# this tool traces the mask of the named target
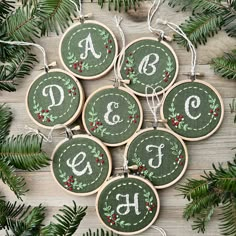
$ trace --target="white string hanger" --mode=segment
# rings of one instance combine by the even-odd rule
[[[42,52],[43,56],[44,67],[46,72],[50,71],[49,70],[49,66],[51,65],[48,65],[46,55],[45,49],[40,45],[35,43],[28,42],[18,41],[6,41],[0,40],[0,43],[9,44],[9,45],[24,46],[33,46],[37,48]]]
[[[69,0],[70,2],[74,4],[75,8],[79,15],[79,18],[82,19],[83,19],[84,16],[83,15],[82,3],[81,0],[79,0],[79,9],[78,6],[73,0]]]
[[[174,23],[158,18],[156,21],[157,25],[158,24],[166,25],[175,32],[180,35],[187,41],[189,49],[190,49],[191,53],[191,65],[190,76],[192,80],[194,80],[196,76],[196,67],[197,57],[196,50],[194,46],[188,37],[179,26]],[[159,37],[164,38],[164,31],[153,27],[152,28],[151,24],[153,17],[158,10],[162,2],[160,1],[162,0],[154,0],[154,1],[149,11],[148,16],[148,22],[149,30],[152,32],[156,32],[161,36]]]
[[[167,236],[167,235],[163,228],[160,227],[155,225],[152,225],[151,228],[156,230],[160,232],[162,236]]]

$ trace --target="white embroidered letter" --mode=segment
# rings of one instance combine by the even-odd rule
[[[125,198],[125,202],[127,203],[124,204],[119,204],[116,209],[119,215],[125,215],[129,214],[131,206],[132,208],[133,206],[135,210],[135,214],[140,216],[141,212],[139,212],[139,201],[138,199],[139,193],[135,193],[134,196],[134,203],[130,203],[130,199],[129,201],[130,195],[128,194],[123,195],[121,194],[117,194],[116,196],[116,200],[120,201],[120,197]],[[123,207],[124,210],[122,212],[120,211]]]
[[[148,163],[150,167],[155,168],[155,169],[160,167],[162,163],[162,158],[164,154],[162,153],[162,149],[166,146],[163,144],[159,145],[161,146],[152,145],[148,145],[146,146],[146,150],[147,152],[151,152],[153,151],[153,147],[154,148],[158,149],[158,154],[154,157],[157,157],[158,164],[154,166],[153,162],[154,160],[154,158],[150,159],[148,162]]]
[[[47,97],[49,94],[49,96],[51,100],[51,105],[48,106],[48,110],[51,110],[51,107],[58,106],[59,106],[63,103],[64,99],[64,92],[62,87],[58,85],[52,84],[54,85],[49,85],[45,86],[43,90],[42,91],[43,96]],[[53,88],[56,88],[59,92],[59,101],[56,103],[54,95]],[[46,90],[48,89],[48,94]]]
[[[142,60],[139,65],[139,66],[138,70],[140,74],[144,74],[143,73],[149,76],[153,75],[156,71],[156,67],[155,64],[159,62],[159,58],[158,54],[154,53],[153,53],[146,55]],[[155,58],[153,62],[150,62],[150,57],[152,56],[156,57]],[[147,72],[148,68],[149,66],[152,70],[149,72]]]
[[[200,113],[196,116],[192,116],[190,113],[189,107],[190,109],[190,105],[191,104],[192,109],[193,108],[198,108],[200,106],[201,102],[200,97],[198,96],[193,95],[189,97],[188,97],[185,103],[185,112],[190,119],[197,120],[201,115],[201,113]],[[191,99],[195,99],[194,100],[190,103],[190,102]]]
[[[111,117],[111,121],[109,118],[110,115],[113,111],[112,107],[113,105],[115,109],[118,109],[119,107],[119,103],[113,102],[109,102],[111,103],[108,103],[107,107],[107,111],[104,115],[104,118],[105,122],[109,125],[117,125],[115,124],[123,122],[123,119],[122,121],[119,115],[114,115]]]
[[[91,51],[92,55],[97,59],[99,59],[101,56],[101,51],[98,55],[95,51],[91,36],[90,32],[87,37],[79,42],[78,45],[81,48],[83,48],[83,43],[85,40],[85,52],[80,54],[80,58],[84,60],[85,59],[86,59],[88,55],[88,51]]]
[[[69,167],[71,167],[73,173],[77,176],[81,176],[85,174],[87,171],[89,176],[90,175],[93,173],[91,166],[89,162],[87,162],[86,167],[82,170],[77,170],[76,167],[80,166],[84,161],[86,157],[86,153],[82,152],[81,152],[75,156],[71,162],[70,164],[70,159],[66,160],[68,161],[66,162]],[[76,160],[80,157],[78,156],[82,156],[82,159],[78,161]]]

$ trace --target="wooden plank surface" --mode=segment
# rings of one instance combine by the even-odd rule
[[[192,143],[187,142],[190,158],[188,169],[186,174],[180,182],[182,182],[187,178],[199,178],[204,170],[211,170],[213,162],[225,162],[231,160],[235,152],[230,149],[235,146],[236,130],[233,124],[233,118],[228,105],[236,95],[236,82],[225,80],[215,75],[209,64],[212,58],[223,54],[223,52],[228,51],[236,46],[236,40],[228,37],[224,32],[220,32],[217,36],[209,40],[206,46],[201,46],[197,49],[198,57],[198,71],[204,74],[203,80],[212,84],[222,95],[226,109],[224,121],[218,132],[206,140]],[[51,175],[49,166],[36,172],[19,172],[20,175],[24,176],[27,182],[27,187],[31,189],[24,198],[25,203],[35,206],[41,203],[48,208],[46,224],[64,203],[70,205],[74,199],[79,205],[88,206],[87,215],[81,224],[79,229],[75,235],[81,235],[89,228],[94,229],[102,227],[96,215],[95,208],[95,195],[87,197],[74,197],[64,192],[54,181]],[[199,235],[192,231],[190,223],[185,221],[182,217],[183,209],[186,203],[175,189],[175,185],[167,189],[159,191],[161,203],[161,212],[156,224],[166,230],[168,236],[180,236]],[[14,120],[11,129],[11,134],[25,133],[25,124],[31,127],[37,128],[26,113],[25,100],[25,96],[29,85],[36,76],[40,73],[39,69],[43,66],[42,56],[39,51],[33,49],[40,61],[30,75],[20,81],[15,93],[0,92],[0,102],[6,102],[12,109],[14,116]],[[122,27],[126,35],[126,43],[143,36],[153,36],[148,30],[145,16],[150,5],[150,2],[143,2],[142,9],[138,13],[122,14],[123,18]],[[97,3],[84,2],[84,13],[93,12],[93,19],[102,22],[112,29],[121,44],[118,31],[115,25],[114,18],[116,12],[107,10],[106,6],[101,10]],[[40,39],[36,41],[45,48],[49,62],[57,61],[59,68],[62,68],[58,54],[58,47],[61,36],[52,35]],[[180,62],[180,73],[177,81],[185,79],[184,72],[189,72],[190,66],[190,54],[183,48],[173,42],[171,45],[175,50]],[[165,5],[161,9],[160,16],[178,24],[184,21],[189,14],[185,12],[176,13],[175,9],[170,8]],[[110,80],[115,75],[111,71],[108,75],[101,79],[94,81],[81,81],[87,96],[96,89],[106,84],[111,84]],[[124,147],[120,147],[110,149],[113,156],[113,165],[117,167],[122,165]],[[216,215],[209,225],[205,235],[219,236],[220,234]],[[55,145],[64,138],[55,131],[54,139],[52,144],[44,143],[43,148],[50,156]],[[12,201],[16,200],[15,196],[9,191],[8,187],[0,183],[1,192],[7,199]],[[151,115],[144,99],[141,100],[145,113],[145,120],[151,119]],[[150,229],[139,235],[143,236],[160,235],[157,231]],[[148,122],[144,122],[143,128],[149,126]],[[80,124],[82,120],[78,119],[74,124]],[[43,133],[49,132],[41,129]],[[0,235],[5,235],[1,230]]]

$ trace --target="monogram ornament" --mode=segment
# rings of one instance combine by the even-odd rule
[[[126,47],[125,51],[124,60],[119,69],[120,75],[124,80],[129,80],[130,83],[124,85],[131,90],[136,94],[140,96],[148,96],[145,92],[146,86],[157,87],[159,86],[158,94],[162,93],[170,87],[174,82],[177,76],[179,68],[178,61],[177,57],[172,48],[166,43],[155,38],[148,37],[144,38],[141,38],[132,42]],[[120,62],[122,60],[120,57]],[[147,94],[150,96],[152,94]]]
[[[58,144],[54,151],[52,155],[52,163],[51,167],[54,178],[59,185],[61,187],[68,192],[80,196],[85,196],[90,195],[96,193],[101,186],[109,177],[111,173],[111,156],[108,150],[104,144],[95,137],[91,137],[87,135],[74,135],[71,139],[67,139]]]
[[[62,38],[60,42],[59,49],[59,53],[63,66],[71,73],[77,77],[81,79],[95,79],[101,77],[107,73],[112,67],[116,58],[118,51],[117,42],[115,37],[113,33],[104,25],[98,22],[94,21],[86,20],[85,22],[76,24],[71,26],[65,33]]]
[[[109,229],[116,233],[124,235],[131,235],[138,234],[144,231],[152,225],[155,221],[159,213],[160,205],[159,197],[156,190],[150,182],[138,176],[129,175],[126,177],[122,176],[115,177],[108,181],[99,191],[97,195],[96,202],[96,208],[98,216],[102,223]]]
[[[38,125],[44,128],[51,128],[58,124],[62,124],[67,125],[73,123],[78,116],[81,112],[84,101],[84,93],[81,85],[77,79],[72,75],[65,71],[58,69],[53,69],[47,73],[43,73],[36,78],[31,84],[27,93],[26,100],[26,105],[28,113],[31,119]]]
[[[186,146],[179,136],[168,130],[163,128],[149,128],[140,131],[132,137],[129,141],[126,146],[125,152],[125,156],[128,161],[128,165],[137,165],[139,169],[135,171],[138,175],[142,175],[151,182],[158,189],[162,189],[170,186],[174,184],[182,177],[185,172],[187,168],[188,162],[188,154]]]
[[[194,83],[190,80],[186,80],[177,83],[168,91],[165,97],[163,104],[161,108],[161,114],[162,118],[167,120],[166,128],[167,127],[179,135],[184,139],[190,141],[196,141],[204,139],[210,136],[217,131],[221,124],[223,120],[224,112],[224,107],[222,99],[220,95],[216,89],[209,84],[203,81],[198,80],[194,80]]]
[[[143,118],[143,113],[141,105],[137,98],[122,87],[106,86],[96,91],[90,95],[85,104],[82,117],[84,126],[86,131],[92,135],[98,138],[102,141],[109,146],[118,146],[123,144],[127,142],[130,137],[141,127]]]

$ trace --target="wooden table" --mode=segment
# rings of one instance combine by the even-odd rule
[[[209,64],[212,58],[220,55],[236,47],[236,43],[235,39],[227,37],[224,32],[220,32],[217,36],[209,40],[206,46],[200,46],[197,51],[198,53],[198,65],[197,70],[205,75],[202,79],[210,83],[220,92],[223,97],[225,108],[225,117],[222,125],[218,131],[211,137],[206,140],[195,142],[187,142],[187,146],[190,154],[190,160],[187,172],[180,182],[182,183],[188,178],[199,178],[203,171],[212,169],[212,163],[231,161],[235,151],[230,150],[235,146],[236,130],[233,121],[233,114],[230,113],[229,104],[236,95],[236,82],[223,79],[215,75]],[[45,222],[46,224],[63,204],[72,205],[72,200],[76,201],[78,205],[88,206],[87,215],[82,222],[76,235],[81,235],[89,228],[94,229],[103,227],[96,216],[95,207],[95,195],[87,197],[75,197],[64,192],[54,181],[50,172],[50,168],[48,167],[35,172],[19,172],[19,174],[25,177],[29,191],[24,198],[25,203],[35,206],[41,203],[47,207],[47,218]],[[181,196],[177,196],[178,192],[175,189],[175,185],[167,189],[159,191],[161,203],[161,211],[156,224],[166,230],[168,236],[182,236],[199,235],[192,231],[190,223],[185,221],[182,217],[182,213],[185,206],[186,202]],[[11,108],[14,116],[14,120],[11,127],[11,134],[17,134],[27,132],[24,128],[26,124],[31,127],[37,128],[26,113],[25,100],[26,91],[34,78],[40,73],[40,69],[43,65],[42,55],[37,49],[33,49],[40,61],[35,67],[30,76],[20,80],[16,93],[0,92],[0,101],[8,104]],[[141,16],[146,14],[151,2],[145,2],[142,9],[139,13],[121,14],[124,19],[122,23],[122,27],[126,35],[126,43],[143,36],[152,36],[147,27],[146,18]],[[108,12],[106,4],[102,10],[96,3],[84,2],[84,13],[93,12],[93,19],[103,23],[113,30],[119,41],[121,47],[121,41],[119,37],[119,33],[114,22],[114,15],[119,13],[113,11]],[[62,68],[59,60],[58,47],[61,36],[53,34],[36,41],[46,49],[48,62],[57,61],[59,68]],[[190,68],[190,53],[174,42],[170,43],[176,52],[180,62],[180,73],[177,80],[179,81],[187,77],[182,73],[189,72]],[[81,81],[87,96],[96,89],[100,87],[111,83],[110,79],[115,78],[112,71],[106,76],[100,80],[92,81]],[[165,5],[161,9],[160,15],[169,20],[178,24],[184,21],[189,13],[177,12]],[[113,155],[113,165],[117,167],[122,165],[122,158],[124,146],[116,148],[112,148],[111,151]],[[50,156],[55,146],[64,137],[55,131],[54,139],[52,144],[44,143],[43,148]],[[216,216],[210,223],[205,235],[210,236],[216,236],[220,235]],[[1,192],[7,199],[12,201],[16,200],[14,194],[9,190],[7,186],[1,183]],[[145,120],[151,120],[151,114],[148,110],[145,99],[141,99],[145,113]],[[160,235],[157,231],[150,229],[140,235],[146,236],[151,235]],[[74,124],[80,124],[82,120],[78,119]],[[41,129],[42,132],[47,133],[48,131]],[[149,125],[146,121],[144,127]],[[5,235],[3,231],[0,235]]]

